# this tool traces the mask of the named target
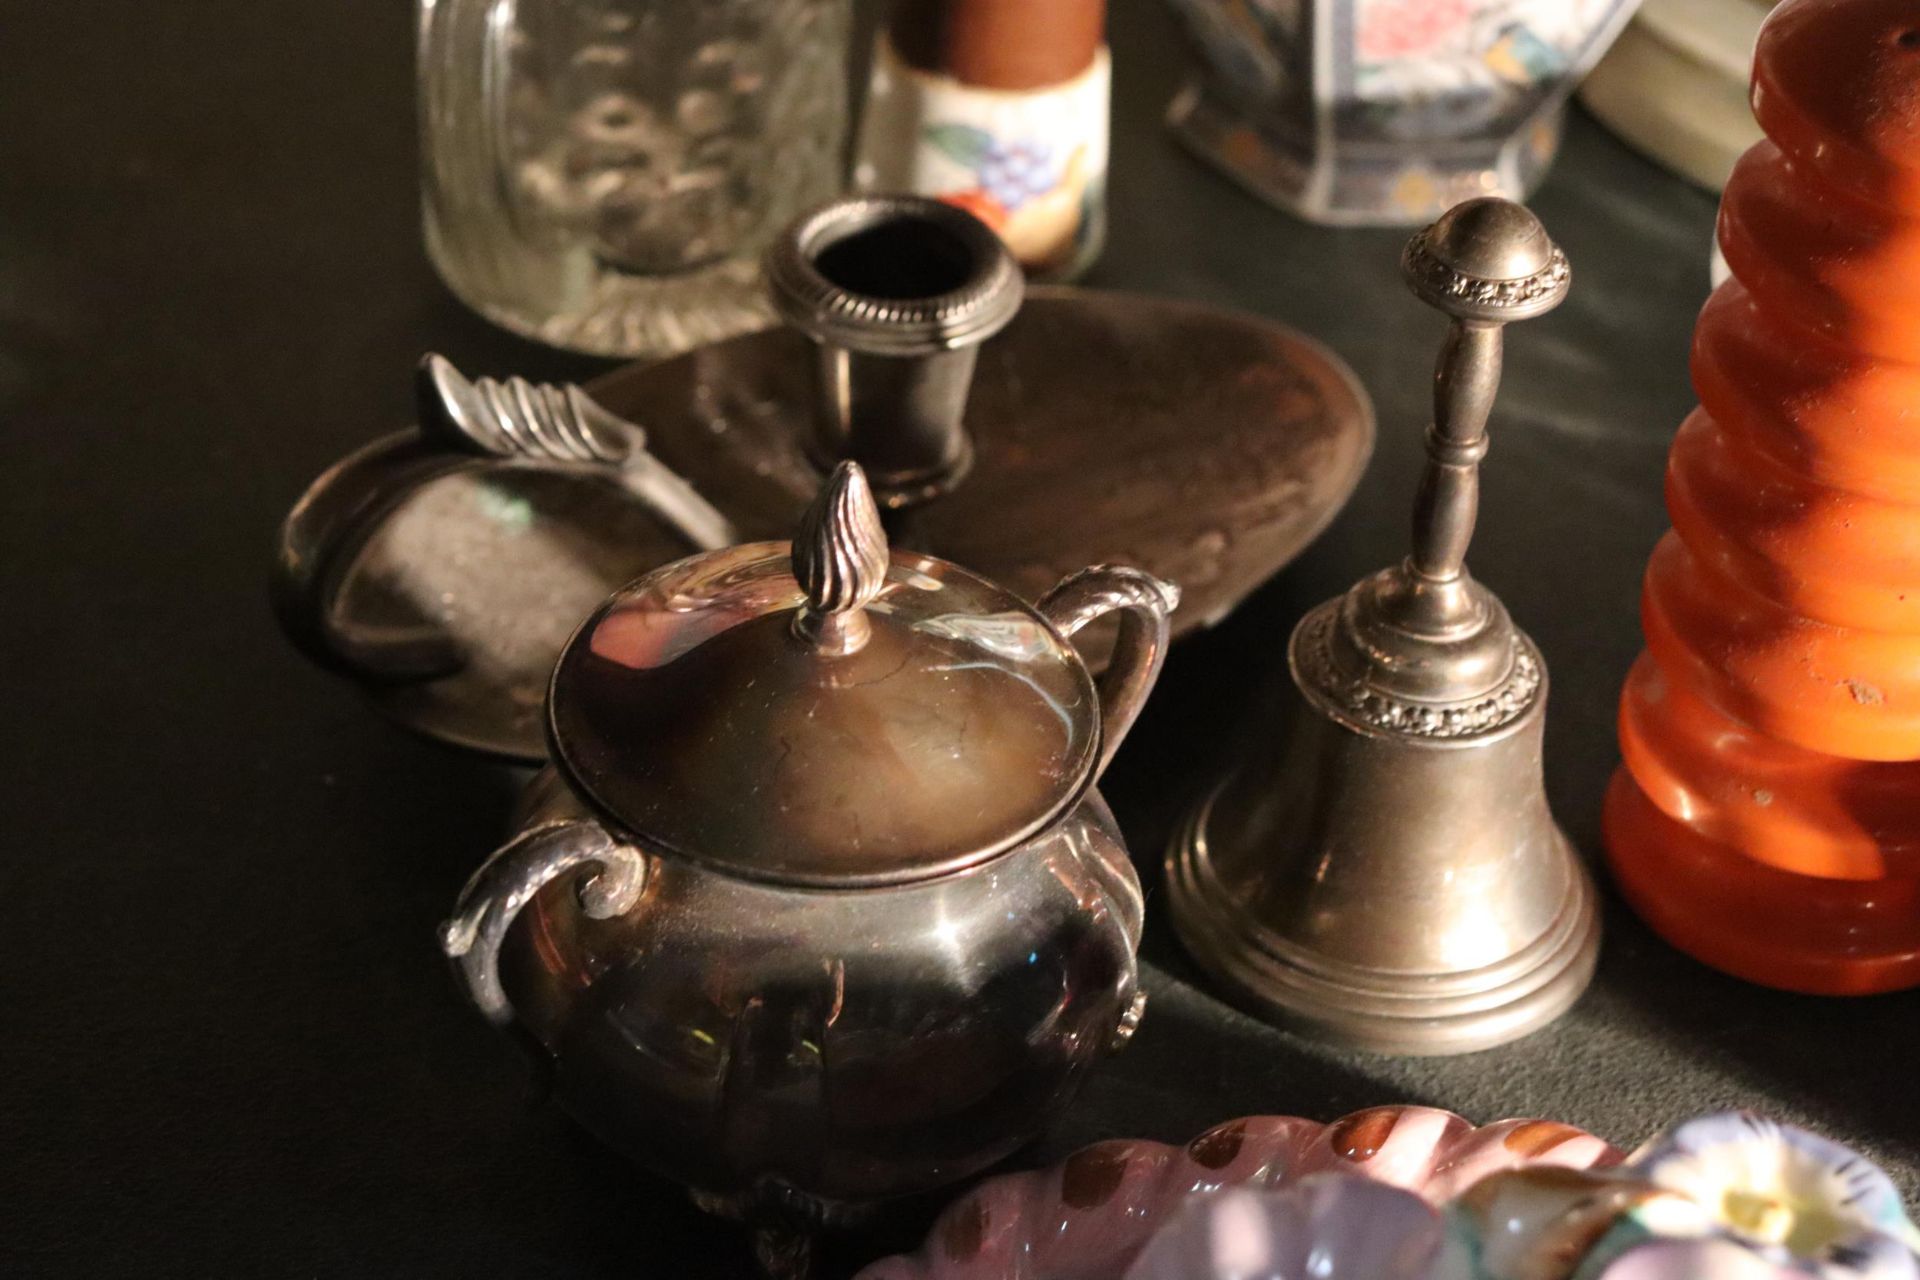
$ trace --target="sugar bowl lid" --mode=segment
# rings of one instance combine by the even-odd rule
[[[893,883],[933,876],[981,862],[1045,826],[1087,787],[1101,739],[1098,700],[1088,668],[1057,629],[1012,593],[949,562],[888,547],[866,478],[856,463],[838,465],[790,544],[762,542],[689,558],[656,570],[615,594],[582,624],[558,660],[548,698],[553,758],[584,799],[614,825],[653,846],[731,873],[764,881],[834,888]]]

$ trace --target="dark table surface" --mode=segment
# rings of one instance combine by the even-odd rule
[[[461,1002],[433,947],[433,929],[465,875],[504,831],[513,778],[397,731],[293,654],[268,619],[263,588],[274,526],[307,480],[344,452],[406,420],[411,362],[431,348],[474,370],[579,377],[599,366],[515,341],[460,309],[430,274],[417,231],[409,6],[207,0],[189,5],[0,0],[0,634],[10,674],[0,688],[6,800],[0,863],[0,1275],[745,1276],[740,1240],[528,1098],[520,1062]],[[1153,1008],[1132,1049],[1100,1073],[1033,1162],[1103,1135],[1182,1139],[1221,1119],[1259,1111],[1329,1117],[1373,1103],[1419,1100],[1484,1120],[1521,1113],[1565,1120],[1632,1144],[1660,1123],[1708,1108],[1750,1104],[1852,1141],[1920,1188],[1920,994],[1836,1002],[1767,992],[1706,971],[1658,942],[1610,896],[1600,976],[1557,1026],[1500,1051],[1435,1061],[1330,1052],[1231,1011],[1199,985],[1156,910],[1144,949]],[[1581,850],[1595,858],[1617,689],[1638,644],[1634,601],[1643,560],[1664,524],[1659,493],[1665,443],[1690,404],[1684,353],[1705,280],[1713,204],[1577,116],[1536,208],[1576,265],[1571,301],[1512,336],[1473,565],[1541,644],[1554,673],[1547,770],[1552,803]],[[1149,878],[1178,811],[1230,753],[1248,682],[1276,676],[1286,630],[1303,609],[1401,553],[1439,324],[1396,279],[1401,232],[1310,229],[1264,208],[1182,154],[1159,125],[1186,57],[1170,16],[1149,0],[1119,0],[1111,244],[1090,282],[1229,304],[1298,325],[1345,355],[1378,402],[1382,440],[1361,492],[1320,542],[1224,625],[1181,646],[1107,789]],[[841,1247],[839,1269],[916,1235],[924,1205]]]

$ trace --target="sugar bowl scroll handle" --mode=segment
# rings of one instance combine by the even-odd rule
[[[1055,586],[1038,602],[1038,611],[1065,636],[1070,637],[1101,616],[1118,611],[1121,626],[1109,664],[1098,681],[1102,718],[1102,742],[1094,776],[1103,774],[1138,715],[1159,674],[1169,642],[1169,617],[1180,601],[1179,587],[1132,567],[1096,566],[1074,573]]]
[[[276,614],[294,642],[321,666],[375,682],[430,680],[456,671],[465,659],[451,640],[431,624],[402,632],[362,633],[340,623],[334,609],[347,569],[384,518],[411,493],[442,476],[489,463],[572,470],[604,478],[625,490],[696,550],[715,550],[738,541],[731,523],[684,480],[647,452],[643,429],[605,410],[576,385],[533,384],[523,379],[466,379],[445,358],[430,354],[421,361],[416,378],[418,429],[382,439],[343,460],[314,483],[288,516],[281,530],[271,588]]]
[[[469,997],[491,1024],[505,1027],[514,1016],[499,976],[499,953],[507,932],[521,909],[551,880],[577,867],[593,867],[595,874],[579,883],[580,906],[591,919],[609,919],[625,913],[638,902],[646,880],[646,859],[638,850],[615,840],[595,822],[572,820],[536,827],[519,835],[492,855],[465,885],[452,915],[440,928],[440,946],[454,963]]]

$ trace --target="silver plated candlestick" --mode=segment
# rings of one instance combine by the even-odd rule
[[[1402,269],[1415,295],[1453,318],[1437,364],[1427,463],[1415,504],[1411,555],[1307,614],[1289,642],[1293,721],[1265,753],[1230,775],[1195,811],[1168,856],[1174,920],[1191,953],[1239,996],[1268,1015],[1329,1039],[1388,1052],[1446,1054],[1483,1048],[1526,1034],[1559,1016],[1586,986],[1594,966],[1599,934],[1590,880],[1547,808],[1540,763],[1547,677],[1538,649],[1464,565],[1478,502],[1478,467],[1488,448],[1486,425],[1500,376],[1503,325],[1550,311],[1568,291],[1568,264],[1531,212],[1509,201],[1490,197],[1461,203],[1409,241]]]
[[[966,476],[974,454],[963,420],[980,344],[1009,324],[1022,305],[1025,285],[1016,261],[991,229],[967,212],[928,197],[865,196],[834,201],[795,221],[771,248],[766,266],[770,293],[782,318],[816,344],[814,430],[806,444],[815,462],[827,468],[843,456],[863,464],[880,505],[895,510],[946,494]]]

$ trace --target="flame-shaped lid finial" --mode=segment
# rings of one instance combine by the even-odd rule
[[[891,556],[879,512],[863,470],[856,462],[841,461],[803,517],[792,541],[791,562],[794,575],[807,600],[795,619],[795,632],[816,645],[824,653],[842,655],[858,651],[868,640],[871,628],[863,610],[883,588]]]

